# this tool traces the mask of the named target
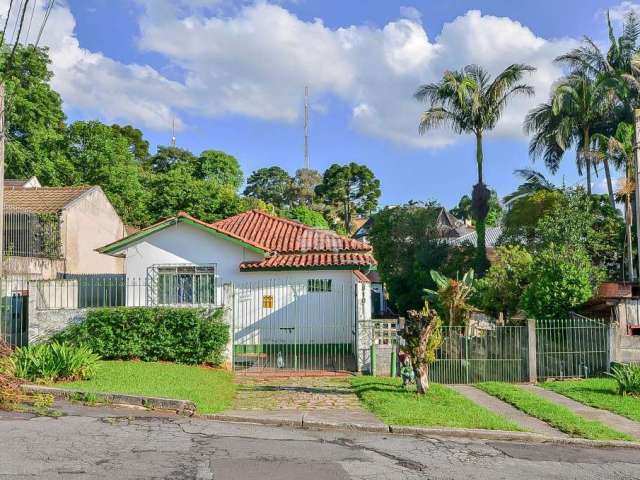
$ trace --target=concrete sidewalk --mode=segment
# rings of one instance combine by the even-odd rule
[[[522,388],[530,392],[540,396],[552,402],[565,406],[577,414],[590,420],[597,421],[608,426],[613,429],[632,436],[636,439],[640,440],[640,423],[631,420],[608,411],[591,407],[578,402],[557,393],[535,385],[523,385]]]
[[[509,404],[498,399],[472,386],[466,385],[452,385],[451,387],[461,394],[475,403],[495,413],[512,421],[527,431],[547,436],[553,437],[566,438],[568,435],[552,427],[546,423],[519,410]]]

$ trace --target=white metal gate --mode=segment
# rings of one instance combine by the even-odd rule
[[[356,371],[357,306],[355,284],[320,278],[299,282],[262,281],[235,285],[233,299],[233,362],[235,371],[246,373],[271,371],[276,372],[294,371]]]

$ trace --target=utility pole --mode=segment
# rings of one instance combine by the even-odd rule
[[[0,281],[3,277],[4,249],[4,182],[5,158],[5,140],[6,136],[5,127],[5,88],[4,83],[0,83]]]
[[[634,112],[635,127],[634,146],[635,170],[635,207],[636,219],[637,251],[638,266],[637,270],[639,278],[640,276],[640,109],[635,109]]]
[[[309,147],[308,143],[309,137],[309,108],[308,99],[309,91],[308,86],[305,86],[305,93],[304,116],[304,169],[310,169],[309,154]]]

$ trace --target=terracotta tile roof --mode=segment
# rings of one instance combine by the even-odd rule
[[[309,253],[295,254],[273,255],[261,261],[241,262],[240,269],[244,271],[250,270],[275,269],[318,268],[345,267],[354,268],[376,266],[376,261],[370,253],[347,252],[345,253]]]
[[[177,216],[164,219],[125,238],[98,249],[101,253],[118,254],[128,245],[156,231],[181,221],[189,222],[234,239],[264,255],[266,259],[240,263],[241,271],[251,271],[263,269],[332,268],[349,268],[354,269],[371,267],[377,264],[371,252],[371,247],[364,243],[329,232],[318,230],[295,221],[284,219],[257,210],[253,210],[210,224],[202,221],[184,212],[179,212]]]
[[[371,280],[361,271],[357,270],[353,270],[353,274],[356,279],[357,279],[359,283],[371,283]]]
[[[256,210],[252,210],[211,224],[211,226],[221,232],[268,251],[282,253],[325,252],[352,251],[370,251],[371,247],[365,243],[329,232],[313,228],[292,220],[285,219]]]
[[[91,186],[80,186],[76,187],[51,187],[29,188],[21,188],[5,189],[4,194],[4,203],[5,207],[21,208],[29,211],[45,213],[52,212],[58,212],[70,203],[92,188]]]

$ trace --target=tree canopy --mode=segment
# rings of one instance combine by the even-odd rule
[[[316,188],[316,194],[327,203],[336,207],[338,215],[342,222],[346,232],[351,234],[353,214],[368,215],[377,207],[379,198],[381,194],[380,182],[367,166],[353,163],[345,165],[333,164],[325,171],[321,182]]]
[[[247,185],[244,191],[244,195],[256,198],[273,205],[277,208],[284,208],[290,205],[292,180],[288,173],[280,167],[276,166],[261,168],[253,172],[247,179]]]

